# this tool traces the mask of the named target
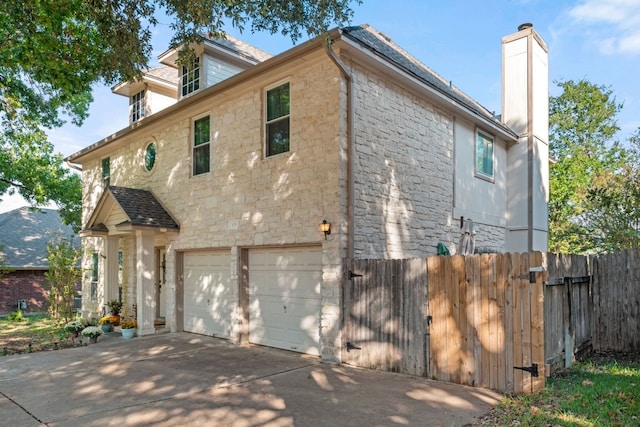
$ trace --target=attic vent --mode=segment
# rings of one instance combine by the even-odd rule
[[[520,31],[534,27],[532,23],[524,23],[518,26],[518,31]]]

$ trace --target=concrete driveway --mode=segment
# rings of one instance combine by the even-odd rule
[[[501,396],[490,391],[395,374],[354,368],[344,365],[322,364],[315,358],[258,346],[235,346],[224,340],[185,333],[163,334],[124,341],[117,332],[100,338],[98,343],[81,348],[0,357],[0,425],[31,426],[239,426],[464,426],[489,411]]]

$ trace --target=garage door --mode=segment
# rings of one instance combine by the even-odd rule
[[[225,338],[229,338],[231,329],[231,319],[233,307],[237,304],[237,296],[232,290],[230,284],[230,254],[226,252],[190,252],[184,254],[184,331]]]
[[[249,251],[249,285],[250,327],[249,340],[254,343],[303,353],[320,355],[320,326],[322,269],[322,257],[320,248],[292,248],[290,249],[262,249]]]

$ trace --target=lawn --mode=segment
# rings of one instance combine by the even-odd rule
[[[586,360],[575,364],[572,368],[560,372],[548,379],[546,389],[535,394],[504,398],[486,417],[474,425],[507,426],[570,426],[575,427],[618,426],[640,426],[640,355],[592,355]]]
[[[24,316],[21,321],[9,320],[5,317],[0,317],[0,356],[4,356],[41,351],[55,350],[83,345],[83,342],[79,339],[72,339],[63,327],[59,326],[46,315],[38,315]],[[84,339],[85,344],[89,339]]]

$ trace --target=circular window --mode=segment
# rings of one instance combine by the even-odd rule
[[[155,164],[156,156],[156,144],[157,143],[153,142],[149,144],[148,144],[145,151],[144,163],[146,171],[151,171],[153,168]]]

